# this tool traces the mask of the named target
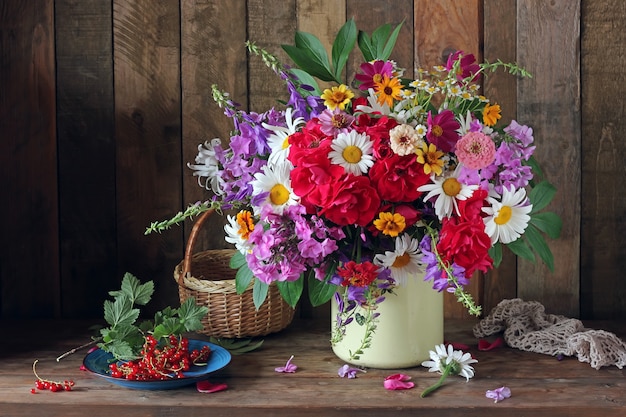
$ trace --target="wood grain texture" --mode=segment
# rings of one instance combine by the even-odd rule
[[[57,363],[54,359],[61,353],[89,339],[87,327],[93,323],[60,321],[55,323],[0,322],[0,326],[14,334],[29,329],[21,338],[0,348],[0,406],[5,416],[22,417],[44,414],[48,417],[63,417],[124,415],[128,417],[201,416],[235,417],[242,416],[338,416],[355,415],[369,417],[393,416],[480,417],[493,415],[547,417],[622,417],[626,411],[626,384],[622,371],[612,366],[596,370],[574,358],[557,361],[554,357],[526,352],[504,347],[490,352],[476,350],[477,341],[471,334],[472,320],[450,320],[446,322],[446,339],[469,345],[468,351],[479,361],[474,366],[476,376],[467,383],[463,377],[449,377],[443,387],[427,398],[418,397],[422,390],[439,378],[421,366],[399,370],[382,370],[370,369],[351,380],[337,377],[337,371],[344,363],[332,353],[328,339],[330,335],[326,322],[302,320],[280,333],[265,337],[263,346],[258,351],[234,356],[226,368],[211,375],[210,382],[228,384],[228,390],[211,394],[199,394],[193,385],[181,389],[161,391],[139,391],[119,387],[78,369],[86,352],[81,351]],[[31,366],[34,358],[40,359],[36,369],[48,378],[56,380],[73,379],[76,384],[73,392],[52,394],[45,391],[32,396],[29,391],[33,384]],[[399,372],[409,375],[417,387],[402,391],[388,391],[383,388],[383,378]],[[497,404],[485,397],[485,390],[507,385],[512,391],[512,397]],[[586,323],[589,328],[605,329],[626,337],[625,323],[600,323]],[[292,354],[298,369],[294,374],[278,374],[273,368],[283,365]]]
[[[113,4],[113,27],[115,74],[117,207],[118,211],[117,233],[118,237],[119,280],[127,270],[144,281],[153,279],[156,284],[156,308],[170,304],[177,305],[177,287],[172,278],[174,266],[182,259],[183,249],[182,229],[174,228],[161,234],[144,236],[144,229],[155,219],[169,218],[182,204],[181,181],[180,58],[180,20],[178,0],[170,0],[162,2],[117,0]]]
[[[64,316],[92,317],[101,315],[103,301],[117,275],[116,231],[115,156],[113,82],[112,26],[111,5],[98,1],[57,0],[55,4],[56,38],[57,122],[59,162],[59,226],[60,230],[62,310]]]
[[[518,62],[533,74],[533,79],[521,79],[518,85],[518,121],[533,127],[535,143],[539,151],[535,153],[547,179],[558,187],[558,192],[550,207],[563,218],[563,227],[560,239],[548,242],[558,264],[553,274],[540,261],[536,263],[520,260],[518,271],[518,296],[524,299],[537,301],[550,306],[552,313],[574,316],[579,315],[580,253],[580,227],[581,197],[580,148],[581,144],[580,121],[580,61],[579,36],[580,6],[579,2],[529,1],[524,0],[517,3],[518,25]]]
[[[0,2],[0,159],[0,217],[2,221],[0,244],[0,314],[5,317],[39,317],[60,316],[60,285],[59,262],[56,123],[54,51],[54,2],[50,0]]]
[[[426,0],[416,0],[414,16],[415,48],[416,67],[429,70],[436,65],[445,65],[448,56],[458,50],[474,54],[478,62],[483,61],[482,50],[482,1],[449,0],[434,2]],[[470,317],[465,308],[456,299],[452,294],[446,293],[444,301],[445,316],[453,318]],[[472,278],[466,290],[474,299],[477,305],[483,304],[483,277],[477,273]]]
[[[498,58],[505,62],[516,62],[517,23],[516,0],[483,0],[484,60],[494,63]],[[510,250],[503,250],[503,259],[499,267],[484,275],[484,290],[482,302],[483,313],[485,317],[502,299],[509,299],[517,297],[517,258]],[[495,103],[499,104],[502,110],[502,118],[499,123],[504,126],[517,117],[517,79],[504,71],[500,71],[486,75],[483,79],[484,94]]]
[[[626,128],[626,120],[623,99],[626,92],[626,76],[622,70],[626,62],[626,33],[621,29],[626,11],[626,2],[614,0],[601,2],[582,1],[582,38],[581,45],[583,52],[581,58],[582,90],[582,180],[581,247],[581,315],[588,317],[609,318],[626,318],[626,285],[624,285],[623,272],[626,268],[626,257],[622,254],[626,242],[626,197],[623,192],[623,187],[616,186],[616,179],[622,179],[626,174],[626,150],[621,139]]]
[[[291,62],[281,47],[282,44],[293,44],[297,24],[296,13],[296,0],[285,0],[280,3],[280,7],[276,7],[276,2],[268,0],[248,0],[247,4],[248,34],[249,39],[278,58],[282,63],[290,64]],[[248,62],[248,103],[250,111],[264,112],[272,107],[283,108],[278,100],[286,101],[289,97],[283,82],[272,70],[265,66],[260,57],[251,56]]]
[[[216,1],[181,0],[181,73],[182,87],[183,199],[184,206],[200,201],[206,201],[212,197],[212,193],[198,184],[198,178],[193,176],[193,171],[187,167],[186,163],[194,163],[199,143],[219,137],[227,145],[233,123],[213,101],[211,90],[211,85],[216,84],[220,90],[228,92],[233,100],[246,106],[247,79],[246,24],[246,15],[245,2],[228,0]],[[204,227],[198,238],[196,247],[201,250],[231,247],[224,240],[225,217],[213,216],[211,222]],[[185,225],[185,241],[189,235],[193,222],[189,221]]]

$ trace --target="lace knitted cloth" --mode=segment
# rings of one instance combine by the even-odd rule
[[[544,306],[538,302],[519,299],[508,299],[500,302],[485,319],[481,320],[473,329],[474,337],[481,338],[503,332],[503,338],[508,345],[521,350],[551,355],[577,356],[580,362],[586,362],[596,369],[606,366],[614,365],[621,369],[626,365],[626,343],[612,333],[602,330],[585,329],[581,321],[559,315],[546,314]]]

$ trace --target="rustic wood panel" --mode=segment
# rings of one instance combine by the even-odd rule
[[[518,121],[533,127],[535,143],[539,149],[535,156],[541,165],[548,180],[558,186],[558,193],[550,207],[563,218],[563,228],[560,239],[548,242],[558,262],[553,275],[540,261],[534,264],[520,259],[518,270],[518,296],[528,300],[536,300],[548,306],[553,313],[575,316],[579,315],[580,251],[580,225],[581,197],[580,150],[581,144],[580,121],[580,63],[579,36],[580,2],[566,2],[521,0],[517,3],[518,26],[518,62],[533,74],[533,78],[520,80],[518,87]]]
[[[182,168],[181,163],[180,33],[179,1],[173,0],[156,2],[150,1],[114,0],[113,5],[113,21],[116,136],[117,217],[119,277],[127,270],[143,280],[155,280],[158,304],[174,304],[178,302],[176,286],[172,278],[173,267],[182,259],[183,247],[182,228],[174,228],[162,234],[144,236],[144,230],[151,221],[169,217],[182,206],[181,185]]]
[[[516,0],[484,0],[484,17],[483,21],[484,43],[483,55],[486,61],[494,62],[498,59],[508,62],[513,62],[517,60],[516,54],[517,28]],[[497,268],[484,275],[484,289],[482,305],[485,316],[502,300],[517,297],[517,258],[510,250],[504,250],[502,264]],[[516,118],[517,104],[517,78],[503,71],[498,71],[483,78],[484,94],[502,107],[502,118],[500,122],[505,124]]]
[[[71,317],[90,316],[101,313],[102,303],[111,287],[111,281],[117,276],[115,185],[115,159],[112,42],[112,20],[110,4],[99,1],[56,0],[55,5],[56,41],[57,114],[59,181],[59,233],[61,245],[61,292],[82,295],[63,298],[62,315]]]
[[[626,197],[623,192],[623,187],[617,185],[626,175],[626,149],[623,145],[623,138],[626,127],[625,111],[623,101],[626,94],[626,75],[623,70],[626,60],[626,33],[623,29],[623,22],[626,15],[626,3],[616,0],[606,1],[582,1],[582,54],[581,58],[582,92],[582,187],[581,276],[581,314],[588,317],[609,318],[626,318],[626,287],[622,273],[626,268],[626,260],[623,249],[626,245]]]
[[[296,13],[296,0],[283,0],[278,8],[274,1],[266,0],[248,0],[248,36],[250,40],[277,57],[284,63],[289,62],[286,53],[282,50],[281,44],[293,44],[297,24]],[[249,74],[248,79],[248,103],[250,111],[265,112],[273,106],[280,107],[278,100],[286,101],[288,97],[283,81],[266,66],[259,57],[251,56],[248,63]]]
[[[187,168],[187,163],[193,163],[200,143],[218,137],[226,144],[233,125],[212,99],[211,86],[216,83],[220,89],[229,93],[234,101],[246,105],[247,73],[247,54],[245,49],[246,33],[246,10],[244,1],[222,0],[218,1],[182,0],[181,5],[181,75],[182,81],[183,199],[183,205],[207,200],[212,196],[206,189],[198,185],[197,177],[192,176],[193,171]],[[226,247],[223,227],[225,219],[215,215],[199,235],[196,244],[198,250]],[[185,222],[185,236],[189,235],[193,222]]]
[[[482,61],[482,1],[474,0],[449,0],[434,2],[426,0],[415,0],[415,21],[414,25],[416,54],[415,52],[416,66],[429,70],[436,65],[445,65],[448,56],[458,50],[474,54],[478,62]],[[468,317],[469,315],[466,310],[456,299],[452,294],[445,293],[444,306],[446,317]],[[472,295],[477,304],[483,304],[483,277],[476,273],[466,290]]]
[[[29,316],[33,317],[60,316],[60,295],[57,176],[57,146],[56,141],[53,0],[4,2],[0,4],[0,156],[1,199],[0,214],[3,224],[0,241],[0,306],[2,317]]]

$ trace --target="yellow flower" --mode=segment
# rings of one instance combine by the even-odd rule
[[[483,109],[483,123],[487,126],[494,126],[501,117],[501,110],[499,104],[490,105],[488,102]]]
[[[379,212],[379,218],[373,221],[373,223],[376,228],[384,234],[393,237],[397,237],[406,227],[406,222],[405,217],[398,213],[383,212]]]
[[[342,84],[341,85],[333,87],[330,89],[325,89],[321,97],[324,101],[325,106],[329,109],[333,110],[338,107],[342,110],[345,110],[346,105],[350,103],[351,100],[354,96],[354,94],[346,85]]]
[[[381,82],[375,84],[375,89],[378,103],[382,106],[385,102],[389,107],[393,107],[393,100],[402,100],[402,86],[398,78],[390,78],[386,75]]]
[[[428,175],[433,172],[437,175],[441,175],[443,171],[442,169],[445,162],[440,158],[445,154],[441,151],[437,150],[436,146],[432,144],[423,143],[416,151],[417,158],[417,162],[424,165],[424,173]]]

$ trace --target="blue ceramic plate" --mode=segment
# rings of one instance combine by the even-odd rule
[[[121,378],[115,378],[110,375],[109,365],[113,357],[110,353],[97,349],[87,354],[83,361],[84,366],[89,372],[110,382],[127,388],[149,390],[160,390],[173,389],[192,384],[207,379],[209,374],[225,367],[231,361],[231,354],[225,349],[217,345],[208,342],[197,340],[189,340],[189,349],[192,350],[196,349],[200,350],[205,345],[209,346],[212,352],[206,365],[202,366],[192,366],[189,371],[185,372],[185,378],[157,381],[134,381]]]

